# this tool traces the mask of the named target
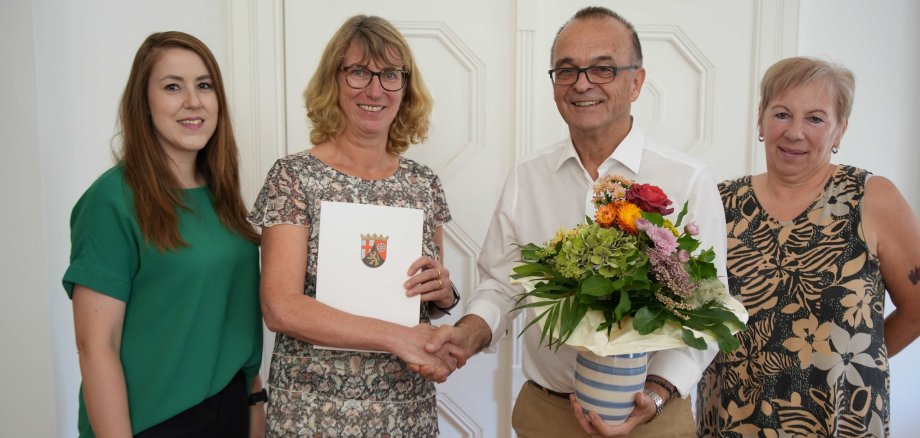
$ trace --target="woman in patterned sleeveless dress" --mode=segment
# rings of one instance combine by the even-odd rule
[[[853,74],[844,67],[809,58],[789,58],[770,67],[762,81],[758,124],[759,138],[765,145],[767,172],[720,184],[726,214],[728,238],[728,267],[730,290],[744,303],[750,314],[747,330],[737,334],[742,346],[733,353],[719,355],[705,372],[699,391],[700,436],[743,436],[835,436],[883,437],[889,434],[889,358],[910,344],[920,332],[920,224],[902,195],[889,180],[850,166],[830,164],[831,155],[837,152],[850,114],[854,85]],[[886,288],[896,308],[887,318],[884,313]]]
[[[432,102],[406,41],[390,23],[380,17],[356,16],[346,21],[328,43],[319,65],[303,96],[312,125],[311,138],[314,148],[279,159],[271,169],[249,219],[263,228],[263,267],[261,293],[264,318],[269,328],[277,333],[269,380],[271,393],[267,414],[267,436],[378,437],[430,437],[438,434],[434,383],[413,370],[423,370],[431,380],[443,381],[457,364],[448,353],[433,355],[423,349],[434,328],[426,322],[450,309],[460,299],[452,290],[448,270],[443,267],[442,225],[451,219],[440,180],[429,168],[399,155],[411,144],[426,138]],[[424,211],[423,256],[406,269],[412,277],[406,282],[407,296],[421,294],[420,324],[412,328],[340,311],[315,300],[321,201],[345,202],[415,208]],[[314,343],[340,349],[316,349]],[[349,349],[381,351],[386,353],[355,352]]]

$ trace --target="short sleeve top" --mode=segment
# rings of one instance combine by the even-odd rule
[[[71,298],[74,286],[78,284],[126,303],[121,346],[121,359],[127,385],[132,427],[134,434],[159,423],[217,393],[242,369],[250,379],[259,371],[262,347],[262,327],[258,293],[259,266],[257,245],[224,227],[214,209],[212,197],[207,187],[183,190],[182,200],[189,209],[179,209],[179,230],[188,247],[161,251],[145,242],[135,215],[133,195],[120,166],[115,166],[99,177],[78,201],[71,214],[71,262],[63,278],[64,288]],[[78,426],[81,436],[93,436],[86,413],[81,390]]]

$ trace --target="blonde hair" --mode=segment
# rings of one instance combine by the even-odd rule
[[[835,108],[839,124],[845,122],[851,113],[855,89],[855,78],[852,71],[841,65],[809,57],[790,57],[782,60],[772,65],[765,73],[761,81],[761,93],[758,114],[758,122],[761,122],[767,106],[772,99],[782,95],[792,89],[805,84],[819,81],[829,86],[836,96]]]
[[[339,85],[337,78],[345,53],[351,44],[357,45],[369,59],[380,61],[397,60],[403,64],[402,69],[408,77],[402,101],[396,116],[389,130],[386,151],[397,156],[405,151],[410,144],[419,143],[427,138],[433,101],[419,71],[408,43],[396,28],[388,20],[375,16],[357,15],[348,19],[336,32],[325,48],[318,66],[303,94],[308,117],[312,123],[310,136],[312,144],[319,144],[329,140],[343,130],[346,122],[344,114],[338,105]]]

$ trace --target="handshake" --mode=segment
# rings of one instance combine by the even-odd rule
[[[447,325],[436,327],[429,324],[420,324],[410,328],[404,338],[390,340],[394,345],[390,351],[406,363],[411,370],[420,374],[427,379],[440,383],[444,382],[451,373],[465,364],[467,360],[491,342],[491,329],[481,317],[474,315],[466,315],[453,326]],[[451,286],[450,273],[438,260],[422,256],[409,267],[408,274],[412,277],[404,283],[408,296],[421,295],[422,302],[432,302],[437,308],[440,300],[448,303],[452,300],[456,303],[457,297]]]
[[[420,324],[410,329],[413,336],[401,345],[394,353],[407,364],[409,369],[420,374],[427,379],[439,383],[443,383],[453,371],[462,367],[468,359],[490,343],[491,339],[491,330],[488,326],[478,315],[466,315],[453,326],[445,325],[437,327],[426,324]]]

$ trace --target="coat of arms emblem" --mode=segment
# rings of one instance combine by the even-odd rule
[[[361,259],[364,264],[369,267],[374,268],[380,267],[386,260],[387,248],[387,242],[388,236],[373,234],[361,234]]]

